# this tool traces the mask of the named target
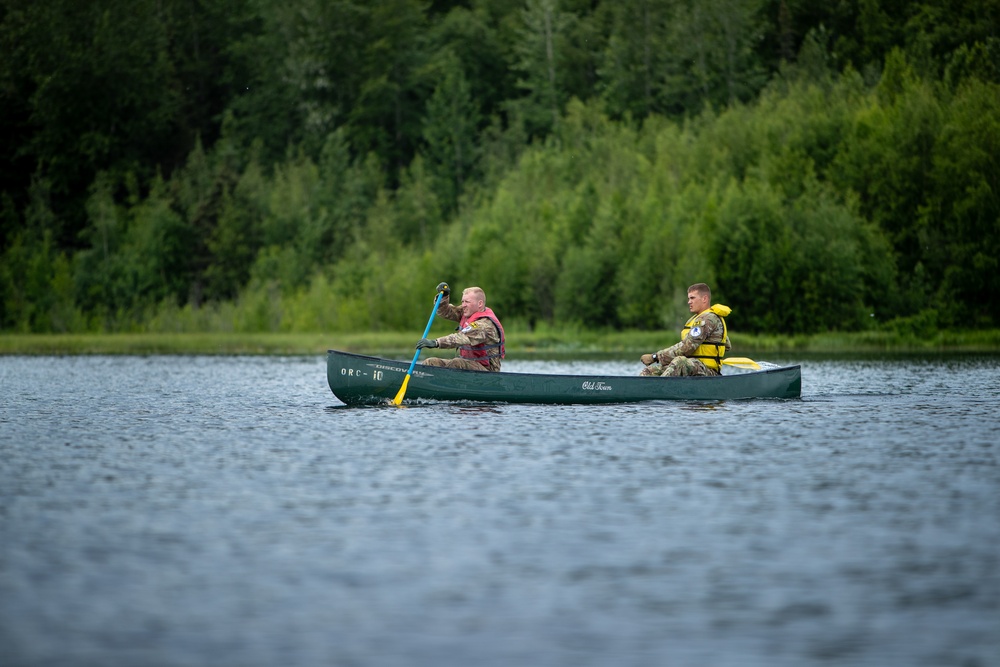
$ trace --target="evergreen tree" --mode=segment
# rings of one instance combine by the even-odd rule
[[[561,111],[566,99],[561,83],[560,59],[566,32],[571,22],[570,15],[559,11],[557,0],[527,0],[527,4],[521,13],[522,25],[515,48],[516,59],[515,68],[521,75],[517,85],[526,95],[516,103],[521,111],[531,134],[535,136],[545,135],[557,126]]]
[[[614,4],[612,30],[599,72],[602,95],[612,116],[619,117],[628,114],[637,119],[641,119],[655,112],[667,112],[664,96],[668,72],[674,64],[668,58],[673,46],[669,41],[672,12],[676,4],[671,0],[624,0]]]
[[[477,160],[476,136],[479,123],[479,115],[471,95],[469,86],[457,57],[447,51],[440,65],[440,80],[429,101],[425,118],[423,135],[426,145],[427,166],[436,177],[438,201],[444,205],[444,213],[448,214],[456,209],[466,182],[472,174]]]

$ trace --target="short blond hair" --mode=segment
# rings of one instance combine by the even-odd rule
[[[471,286],[473,287],[468,287],[463,290],[463,295],[468,294],[472,294],[476,300],[482,300],[484,307],[486,303],[486,297],[485,293],[481,287],[475,286]]]

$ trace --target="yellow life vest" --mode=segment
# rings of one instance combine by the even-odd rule
[[[685,338],[692,329],[701,325],[698,321],[705,313],[711,312],[719,316],[723,326],[723,337],[721,343],[702,343],[689,357],[696,358],[702,361],[709,369],[720,370],[722,359],[726,352],[725,344],[728,339],[727,326],[724,317],[731,313],[731,308],[721,304],[715,304],[708,309],[697,314],[688,320],[681,332],[681,340]]]

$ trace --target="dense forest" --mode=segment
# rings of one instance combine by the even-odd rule
[[[731,326],[750,332],[810,333],[884,328],[918,334],[949,327],[997,327],[1000,284],[1000,0],[283,0],[0,0],[0,330],[12,332],[419,330],[439,281],[484,287],[495,310],[513,327],[674,328],[685,315],[685,287],[704,280],[733,311]]]

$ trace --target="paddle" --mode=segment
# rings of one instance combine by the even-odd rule
[[[392,401],[393,405],[400,406],[408,386],[409,381],[413,370],[421,352],[419,347],[415,353],[400,389]],[[435,315],[444,291],[439,291],[435,300],[434,307],[426,326],[422,338],[427,338]]]
[[[730,357],[722,359],[722,364],[750,370],[761,370],[761,366],[752,359],[744,357]]]

